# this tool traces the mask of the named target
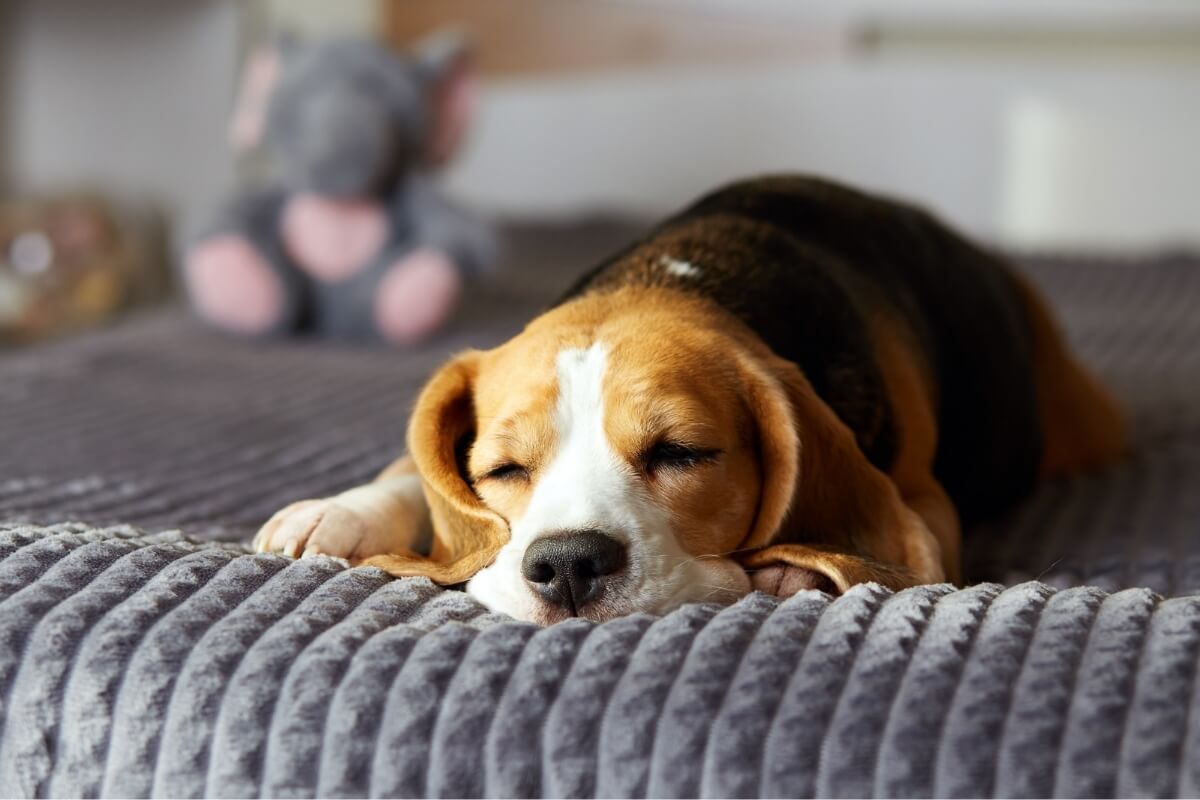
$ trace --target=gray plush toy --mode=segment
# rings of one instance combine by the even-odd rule
[[[448,159],[461,139],[469,116],[474,86],[465,46],[460,38],[443,33],[404,57],[364,39],[307,44],[282,41],[250,57],[230,132],[234,147],[244,150],[264,145],[273,161],[274,176],[266,185],[235,196],[189,246],[182,266],[189,295],[198,313],[215,327],[240,335],[263,336],[310,330],[323,335],[408,344],[434,331],[452,312],[465,280],[485,268],[494,248],[489,230],[447,203],[432,187],[430,171]]]

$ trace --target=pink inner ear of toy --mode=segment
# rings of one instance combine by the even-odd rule
[[[461,290],[462,280],[458,270],[445,253],[432,248],[423,248],[398,260],[383,277],[376,297],[375,316],[377,330],[384,339],[395,344],[412,344],[427,336],[449,316],[456,303]]]
[[[829,577],[818,571],[788,564],[773,564],[755,570],[750,573],[751,582],[753,589],[781,598],[787,598],[802,590],[815,589],[836,596],[838,591],[834,583]]]
[[[301,269],[316,278],[329,282],[345,279],[362,270],[385,244],[388,233],[388,219],[384,209],[379,202],[335,199],[311,193],[301,193],[292,197],[284,208],[281,223],[283,245],[288,254]]]
[[[185,276],[192,299],[199,313],[211,323],[226,330],[243,335],[255,335],[265,332],[278,322],[284,304],[284,290],[281,282],[254,247],[243,237],[231,234],[211,238],[196,245],[188,255],[184,267]]]
[[[230,122],[228,135],[230,144],[238,153],[258,146],[262,139],[270,96],[278,83],[282,67],[280,54],[275,47],[264,46],[255,50],[248,58],[244,67],[238,95]]]
[[[473,69],[465,60],[453,66],[434,94],[433,103],[433,125],[427,146],[428,160],[435,165],[443,165],[451,159],[461,144],[476,102],[478,89]]]

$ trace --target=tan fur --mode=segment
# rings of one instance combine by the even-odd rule
[[[470,433],[475,423],[476,412],[471,388],[478,375],[481,356],[478,352],[468,352],[456,358],[438,372],[420,395],[409,425],[408,443],[413,462],[422,479],[433,525],[434,537],[428,557],[410,553],[403,554],[389,553],[365,559],[362,563],[380,567],[396,575],[425,575],[438,582],[448,584],[460,583],[488,564],[507,537],[506,524],[495,512],[485,506],[460,476],[456,456],[456,447],[461,437]]]
[[[759,396],[759,434],[763,456],[764,490],[757,528],[743,546],[761,548],[741,557],[748,568],[759,568],[774,562],[820,572],[839,587],[875,579],[895,588],[945,579],[938,548],[929,546],[933,538],[923,520],[905,505],[894,483],[868,461],[857,445],[853,433],[816,394],[797,366],[768,353],[764,345],[753,357],[751,396]],[[788,448],[798,448],[798,459],[789,454]]]

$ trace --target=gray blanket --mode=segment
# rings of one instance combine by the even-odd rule
[[[298,561],[187,543],[175,535],[137,538],[131,529],[90,530],[66,524],[55,528],[9,528],[0,532],[0,709],[6,722],[0,748],[0,792],[6,795],[109,796],[755,796],[1194,795],[1200,792],[1195,715],[1189,714],[1200,633],[1200,597],[1161,600],[1148,590],[1053,589],[1041,583],[920,588],[893,595],[873,585],[856,588],[835,601],[809,591],[782,603],[757,593],[729,608],[691,605],[658,620],[641,614],[600,625],[576,620],[545,629],[491,615],[462,593],[441,591],[424,579],[394,580],[375,569],[347,569],[327,559]]]
[[[504,281],[476,293],[458,327],[437,343],[404,355],[309,344],[239,345],[205,334],[174,315],[150,316],[96,336],[0,357],[0,626],[0,795],[836,795],[1200,795],[1200,711],[1194,686],[1200,649],[1200,431],[1200,314],[1200,261],[1167,255],[1137,264],[1080,259],[1030,259],[1029,269],[1062,311],[1074,343],[1129,405],[1140,450],[1130,462],[1099,474],[1048,484],[1010,518],[969,536],[967,566],[970,588],[927,587],[894,595],[867,585],[836,601],[808,592],[782,604],[757,594],[727,609],[692,605],[660,619],[637,615],[597,626],[577,620],[543,630],[486,613],[466,595],[331,562],[248,555],[239,544],[270,511],[290,500],[327,493],[364,479],[398,452],[411,393],[449,349],[500,340],[574,276],[549,264],[581,266],[627,233],[614,228],[520,237]]]

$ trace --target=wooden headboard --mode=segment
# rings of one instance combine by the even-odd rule
[[[794,15],[774,16],[760,9],[752,13],[737,3],[686,3],[672,0],[432,0],[383,0],[381,19],[385,39],[403,46],[438,28],[453,25],[468,31],[474,41],[479,68],[485,76],[591,71],[667,65],[812,58],[838,50],[842,41],[835,25],[813,25],[811,18],[802,24]]]

